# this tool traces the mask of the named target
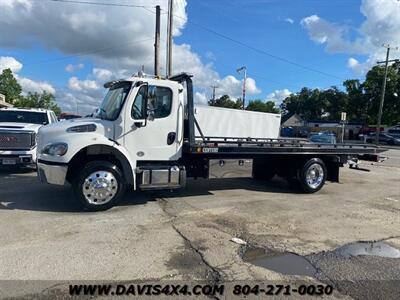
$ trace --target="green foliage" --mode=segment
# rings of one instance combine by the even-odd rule
[[[227,95],[224,95],[214,100],[211,100],[207,103],[211,106],[221,107],[228,108],[237,109],[241,109],[242,107],[242,101],[241,99],[237,99],[236,101],[229,99],[231,98]]]
[[[21,95],[22,89],[10,69],[5,69],[0,76],[0,93],[5,95],[6,101],[12,104],[16,107],[35,108],[52,109],[58,116],[61,112],[61,110],[57,104],[54,95],[51,94],[44,91],[43,93],[29,93],[25,96]]]
[[[278,113],[280,112],[273,101],[264,102],[261,100],[257,99],[257,100],[250,101],[247,107],[246,106],[246,110],[270,113]],[[242,109],[243,107],[242,99],[240,98],[239,98],[235,101],[231,99],[228,95],[224,95],[214,100],[211,100],[208,102],[210,106],[222,107],[226,108],[237,109]]]
[[[28,93],[28,95],[24,97],[21,97],[13,104],[17,107],[42,108],[45,109],[49,109],[53,110],[58,116],[61,112],[61,110],[56,103],[54,95],[46,92],[45,91],[41,94],[37,93]]]
[[[0,93],[4,95],[6,99],[6,102],[13,104],[15,100],[17,100],[21,95],[22,89],[20,85],[18,83],[11,70],[12,69],[4,69],[0,75]]]
[[[263,112],[268,113],[280,113],[280,111],[279,109],[275,107],[275,103],[272,101],[263,102],[262,100],[256,99],[258,100],[251,101],[246,108],[246,110],[253,111]]]
[[[348,120],[359,121],[369,124],[376,124],[378,113],[384,73],[384,68],[381,66],[375,66],[367,73],[364,83],[359,80],[346,80],[343,84],[345,91],[341,91],[336,86],[326,90],[304,88],[299,92],[290,96],[283,101],[281,108],[284,113],[297,113],[307,120],[317,119],[336,120],[340,120],[340,112],[347,112],[347,116]],[[391,125],[400,123],[400,73],[399,75],[400,64],[398,63],[389,67],[388,76],[382,120],[382,124]]]

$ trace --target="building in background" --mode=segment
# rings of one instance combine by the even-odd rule
[[[342,123],[339,121],[315,120],[304,120],[300,115],[296,114],[292,114],[290,115],[282,116],[281,133],[281,137],[300,137],[305,138],[309,136],[310,134],[320,132],[330,132],[334,134],[337,138],[341,137],[343,128],[342,127]],[[359,122],[346,122],[345,127],[344,134],[344,138],[349,140],[358,139],[359,135],[363,133],[363,123]]]
[[[281,132],[281,136],[284,137],[307,137],[308,135],[308,128],[305,127],[306,123],[299,114],[288,114],[283,116],[282,117]]]
[[[342,126],[341,122],[337,121],[314,120],[309,120],[306,124],[310,131],[311,132],[321,132],[321,131],[334,133],[337,137],[341,136],[342,130]],[[358,135],[362,133],[363,123],[359,122],[346,122],[345,125],[344,139],[352,140],[354,139],[358,139]]]
[[[11,104],[6,102],[5,100],[5,96],[2,94],[0,94],[0,108],[8,107],[12,107],[12,105]]]

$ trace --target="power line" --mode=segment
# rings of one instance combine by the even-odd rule
[[[32,65],[49,63],[59,61],[67,60],[73,58],[85,56],[98,53],[105,52],[119,48],[124,46],[128,44],[137,44],[148,41],[153,40],[153,38],[147,38],[147,39],[135,41],[125,42],[127,43],[120,44],[116,46],[105,48],[89,51],[66,56],[52,59],[35,62],[24,64],[25,66]]]
[[[175,17],[185,20],[189,23],[202,29],[219,37],[237,44],[243,47],[253,51],[286,63],[308,71],[320,74],[329,77],[341,80],[343,79],[335,75],[306,66],[277,55],[270,53],[263,49],[258,48],[241,41],[202,25],[196,22],[191,21],[178,15],[174,14],[174,18]],[[154,14],[156,13],[148,8],[154,8],[149,6],[129,4],[117,3],[94,2],[74,0],[49,0],[47,1],[56,2],[77,4],[98,5],[107,6],[122,7],[126,7],[141,8]]]
[[[125,7],[144,8],[153,8],[150,6],[138,5],[130,4],[116,3],[96,2],[87,1],[69,0],[48,0],[46,1],[57,2],[65,3],[78,4],[97,5],[106,6]]]
[[[247,44],[243,42],[226,35],[218,32],[212,29],[195,22],[188,20],[187,21],[187,22],[200,28],[215,35],[232,42],[242,46],[253,51],[270,57],[295,66],[302,69],[337,79],[341,80],[343,79],[335,75],[325,72],[297,63],[285,58],[275,55],[264,50]],[[186,19],[180,16],[176,15],[174,15],[175,17],[186,20]]]

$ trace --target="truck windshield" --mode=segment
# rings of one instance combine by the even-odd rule
[[[102,119],[111,120],[115,120],[118,116],[126,98],[131,88],[132,82],[119,82],[112,86],[103,100],[98,112],[97,116]]]
[[[42,112],[17,111],[4,110],[0,110],[0,122],[13,122],[18,123],[43,124],[48,124],[47,114]]]

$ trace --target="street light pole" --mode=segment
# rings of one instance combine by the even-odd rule
[[[245,109],[245,105],[246,91],[247,72],[247,68],[248,67],[244,66],[236,70],[240,74],[243,70],[244,76],[243,83],[242,96],[243,106],[243,110]]]
[[[215,85],[213,85],[211,86],[212,90],[212,101],[215,101],[216,95],[216,89],[219,87]]]

